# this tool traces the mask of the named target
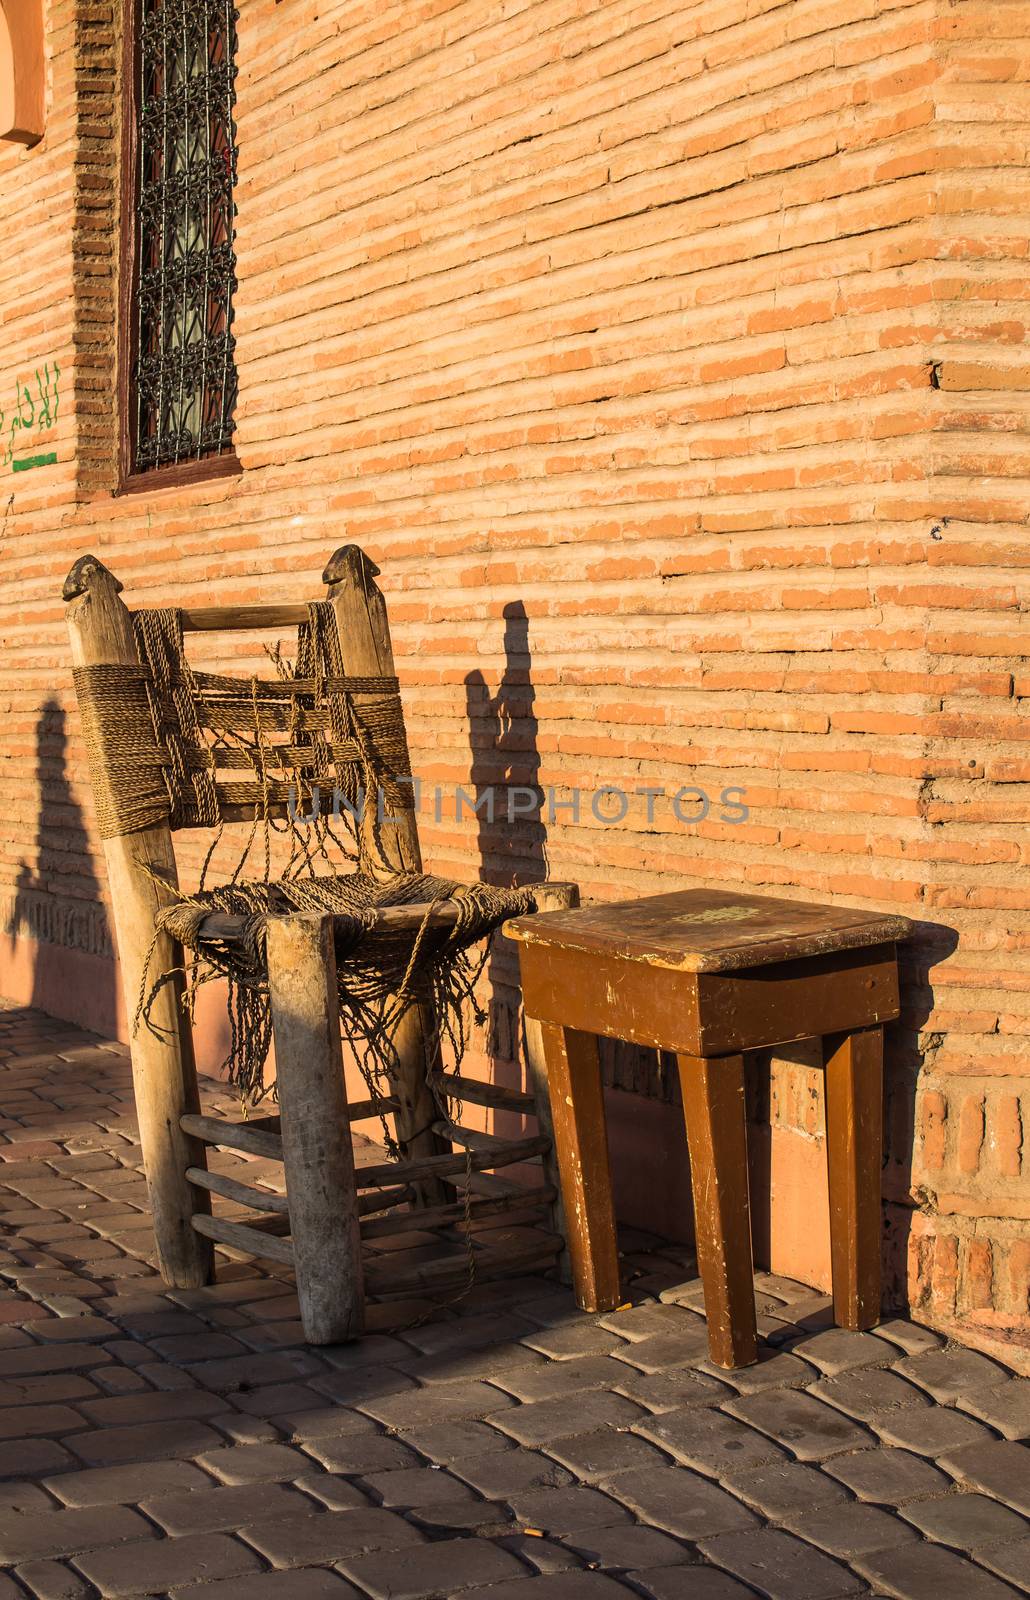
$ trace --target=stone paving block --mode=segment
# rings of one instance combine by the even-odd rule
[[[696,1329],[654,1335],[625,1345],[612,1353],[615,1358],[646,1373],[658,1373],[669,1368],[676,1369],[688,1364],[699,1363],[706,1360],[709,1348],[706,1325],[695,1318]]]
[[[0,1562],[12,1565],[42,1557],[70,1555],[96,1547],[156,1538],[156,1531],[135,1511],[121,1507],[105,1507],[24,1514],[10,1511],[0,1512]]]
[[[944,1402],[963,1400],[978,1390],[995,1388],[1009,1376],[1005,1369],[978,1352],[954,1346],[906,1357],[895,1364],[895,1370]]]
[[[243,1578],[218,1581],[174,1590],[174,1600],[361,1600],[359,1592],[340,1575],[328,1568],[312,1568],[301,1571],[254,1574]]]
[[[76,1316],[59,1316],[40,1322],[34,1330],[39,1338],[48,1343],[86,1342],[117,1338],[118,1330],[114,1324],[102,1317],[90,1313]]]
[[[891,1352],[885,1349],[883,1343],[868,1333],[833,1327],[825,1330],[805,1335],[791,1346],[792,1352],[818,1367],[825,1376],[832,1376],[858,1368],[885,1364],[891,1360]]]
[[[842,1451],[860,1449],[872,1442],[867,1432],[832,1408],[806,1394],[791,1390],[765,1392],[726,1402],[724,1410],[766,1433],[788,1448],[801,1460],[819,1460]]]
[[[102,1347],[84,1342],[75,1342],[70,1344],[33,1346],[0,1352],[0,1380],[17,1378],[37,1374],[52,1374],[92,1369],[111,1361],[111,1357]]]
[[[792,1344],[803,1336],[834,1328],[832,1305],[830,1297],[812,1294],[805,1300],[788,1304],[766,1313],[771,1324],[766,1336],[770,1344]]]
[[[476,1420],[462,1420],[397,1432],[396,1438],[432,1460],[445,1463],[456,1459],[511,1450],[517,1448],[513,1440],[486,1423]]]
[[[610,1389],[630,1381],[638,1376],[635,1370],[609,1356],[595,1356],[575,1360],[548,1362],[530,1369],[511,1369],[498,1373],[493,1381],[501,1388],[525,1402],[533,1403],[593,1389]]]
[[[524,1342],[528,1347],[556,1360],[568,1360],[610,1353],[621,1348],[625,1342],[621,1337],[600,1323],[584,1317],[564,1324],[531,1331],[524,1336]]]
[[[327,1366],[308,1349],[291,1349],[272,1353],[254,1354],[193,1363],[185,1368],[193,1378],[206,1389],[218,1393],[232,1393],[240,1389],[315,1377],[325,1373]]]
[[[647,1302],[621,1310],[614,1311],[600,1318],[599,1325],[628,1340],[635,1341],[652,1336],[682,1333],[687,1340],[705,1331],[705,1323],[697,1314],[681,1306],[654,1302]]]
[[[539,1536],[522,1533],[512,1533],[500,1537],[497,1542],[525,1563],[533,1573],[546,1574],[582,1570],[583,1563],[573,1550],[562,1544]]]
[[[625,1505],[596,1489],[575,1485],[563,1488],[515,1490],[508,1498],[517,1518],[524,1526],[535,1527],[545,1534],[558,1537],[572,1528],[582,1529],[591,1526],[611,1526],[630,1522],[632,1518]]]
[[[507,1372],[534,1370],[544,1367],[547,1363],[543,1354],[522,1344],[507,1344],[469,1350],[449,1350],[435,1356],[414,1356],[409,1351],[408,1359],[397,1365],[401,1373],[421,1384],[451,1383],[481,1378],[493,1378]]]
[[[465,1501],[413,1507],[406,1510],[404,1514],[407,1521],[434,1540],[472,1535],[478,1538],[502,1538],[512,1533],[517,1527],[515,1515],[507,1503],[497,1500],[470,1499]]]
[[[1021,1443],[1004,1440],[992,1440],[942,1455],[939,1464],[963,1486],[979,1490],[999,1500],[1030,1517],[1030,1448]]]
[[[718,1381],[693,1367],[683,1367],[650,1374],[643,1373],[627,1368],[626,1375],[617,1379],[614,1385],[618,1392],[655,1412],[667,1411],[693,1405],[711,1406],[731,1397],[734,1392],[724,1381]]]
[[[653,1528],[634,1526],[599,1526],[571,1531],[563,1536],[563,1543],[572,1550],[590,1567],[624,1570],[638,1565],[654,1568],[687,1562],[691,1559],[690,1552],[669,1535]]]
[[[308,1381],[309,1386],[315,1393],[325,1396],[335,1403],[347,1406],[357,1405],[366,1398],[377,1400],[390,1396],[417,1393],[417,1385],[414,1378],[395,1369],[356,1368],[350,1370],[332,1371],[320,1376],[312,1376]]]
[[[274,1422],[248,1415],[241,1416],[236,1413],[223,1413],[211,1418],[211,1426],[217,1429],[231,1443],[244,1445],[278,1442],[282,1436]]]
[[[76,1465],[74,1458],[61,1446],[49,1439],[38,1438],[30,1441],[19,1441],[0,1443],[0,1481],[14,1478],[20,1480],[58,1471]]]
[[[487,1420],[523,1444],[530,1446],[545,1445],[551,1441],[606,1425],[628,1426],[644,1415],[640,1407],[622,1396],[602,1391],[589,1391],[574,1396],[519,1406],[490,1415]]]
[[[523,1448],[515,1448],[508,1451],[461,1459],[448,1463],[451,1472],[489,1499],[508,1500],[513,1493],[534,1489],[555,1489],[571,1485],[575,1480],[570,1472],[543,1453]]]
[[[731,1469],[723,1474],[723,1481],[733,1494],[774,1520],[787,1515],[845,1502],[848,1496],[841,1484],[826,1476],[824,1471],[796,1462],[783,1462],[739,1473]],[[848,1461],[856,1458],[847,1456],[836,1459]]]
[[[113,1466],[133,1462],[192,1457],[221,1443],[220,1435],[207,1423],[189,1420],[183,1422],[169,1421],[115,1428],[107,1427],[67,1436],[63,1441],[64,1445],[89,1466]]]
[[[667,1466],[657,1468],[648,1466],[620,1474],[606,1483],[607,1492],[625,1505],[639,1517],[681,1538],[695,1540],[705,1535],[757,1526],[758,1518],[729,1493],[709,1480],[682,1468]]]
[[[22,1405],[17,1407],[0,1409],[0,1440],[27,1439],[33,1437],[59,1436],[77,1428],[85,1428],[87,1424],[82,1416],[75,1410],[63,1405]]]
[[[869,1426],[888,1444],[934,1458],[969,1446],[991,1442],[993,1438],[989,1428],[960,1412],[938,1405],[926,1408],[916,1408],[888,1413],[879,1413],[869,1419]]]
[[[72,1471],[44,1479],[44,1487],[67,1506],[82,1507],[136,1503],[145,1497],[211,1487],[211,1480],[195,1466],[183,1460],[149,1462],[127,1466]]]
[[[340,1563],[341,1570],[375,1600],[418,1600],[501,1584],[506,1587],[504,1580],[528,1576],[525,1567],[513,1554],[486,1540],[461,1539],[433,1544],[419,1551],[417,1561],[407,1552],[387,1552],[347,1558]]]
[[[497,1388],[477,1379],[461,1383],[438,1384],[430,1388],[386,1396],[380,1399],[369,1397],[359,1401],[360,1409],[387,1426],[407,1431],[441,1422],[484,1417],[516,1402]]]
[[[550,1446],[549,1453],[578,1477],[588,1482],[598,1481],[638,1467],[661,1467],[667,1465],[667,1458],[652,1444],[636,1435],[610,1427],[567,1437]]]
[[[209,1308],[253,1301],[283,1295],[282,1285],[271,1278],[263,1279],[252,1276],[244,1280],[230,1278],[226,1268],[220,1267],[218,1281],[200,1288],[187,1290],[169,1289],[165,1291],[164,1298],[187,1310],[205,1311]]]
[[[873,1336],[888,1342],[892,1348],[899,1349],[913,1355],[932,1349],[940,1348],[945,1342],[942,1336],[934,1331],[902,1318],[886,1318],[872,1331]]]
[[[785,1513],[781,1519],[787,1528],[807,1542],[841,1559],[848,1560],[855,1556],[904,1544],[916,1537],[908,1524],[872,1505],[855,1502],[847,1503],[800,1512]]]
[[[735,1579],[707,1565],[690,1565],[633,1571],[626,1575],[638,1591],[653,1600],[753,1600],[754,1590],[747,1588]]]
[[[682,1462],[717,1476],[730,1469],[743,1470],[787,1459],[787,1453],[777,1444],[732,1416],[705,1407],[693,1407],[664,1413],[637,1423],[633,1431],[650,1440]]]
[[[989,1546],[979,1549],[976,1553],[978,1562],[990,1569],[998,1576],[1024,1589],[1030,1589],[1030,1538],[1023,1538],[1016,1541]]]
[[[619,1582],[599,1572],[581,1571],[566,1571],[535,1578],[537,1590],[533,1600],[627,1600],[627,1589]],[[497,1583],[487,1589],[483,1600],[528,1600],[528,1592],[516,1580]]]
[[[331,1398],[321,1394],[311,1387],[298,1383],[262,1386],[252,1391],[243,1391],[226,1398],[235,1410],[255,1417],[278,1420],[281,1415],[317,1409],[321,1405],[329,1407],[333,1404]]]
[[[369,1500],[359,1487],[345,1477],[336,1476],[313,1467],[310,1471],[302,1473],[291,1481],[292,1486],[300,1490],[330,1510],[355,1509],[369,1504]]]
[[[948,1477],[935,1466],[919,1456],[900,1449],[880,1447],[831,1458],[823,1464],[823,1471],[846,1484],[860,1500],[892,1506],[903,1505],[909,1501],[945,1493],[951,1485]]]
[[[275,1413],[275,1427],[292,1440],[307,1441],[361,1433],[369,1437],[378,1435],[378,1423],[363,1414],[323,1401],[322,1406],[299,1412]]]
[[[170,1420],[205,1419],[226,1411],[226,1403],[223,1398],[197,1388],[184,1391],[164,1392],[149,1390],[145,1393],[85,1400],[76,1408],[92,1423],[113,1427]]]
[[[823,1400],[856,1419],[866,1421],[878,1413],[928,1406],[932,1403],[925,1392],[891,1371],[877,1368],[862,1368],[820,1380],[812,1385],[809,1392],[815,1398]]]
[[[210,1359],[245,1353],[245,1347],[235,1338],[228,1334],[205,1329],[199,1333],[178,1334],[154,1339],[149,1342],[149,1349],[166,1361],[194,1364]]]
[[[208,1450],[197,1456],[197,1465],[227,1484],[233,1485],[264,1481],[286,1481],[310,1469],[310,1459],[298,1449],[290,1445],[273,1443]]]
[[[428,1356],[454,1351],[468,1351],[517,1340],[533,1331],[533,1323],[520,1313],[508,1311],[456,1317],[448,1320],[434,1322],[405,1331],[402,1338],[392,1338],[380,1344],[376,1364],[389,1363],[402,1357],[410,1357],[413,1351]],[[359,1346],[345,1346],[345,1350],[355,1350]],[[565,1301],[568,1306],[572,1304],[570,1294]],[[361,1346],[373,1341],[362,1339]]]
[[[25,1482],[8,1482],[0,1485],[0,1512],[9,1511],[21,1514],[41,1512],[55,1509],[54,1502],[39,1486]]]
[[[700,1540],[699,1547],[705,1555],[773,1600],[834,1600],[838,1597],[863,1592],[865,1586],[859,1578],[829,1557],[788,1534],[765,1528],[748,1532],[730,1533]]]
[[[390,1550],[424,1543],[423,1536],[399,1515],[385,1509],[368,1508],[338,1511],[317,1511],[280,1518],[269,1524],[244,1524],[240,1531],[242,1537],[276,1567],[292,1568],[324,1564],[371,1551]]]
[[[23,1564],[16,1569],[16,1576],[36,1600],[91,1600],[95,1592],[90,1584],[62,1562],[42,1560]],[[0,1598],[7,1592],[0,1588]]]
[[[420,1466],[421,1457],[397,1438],[384,1435],[357,1433],[325,1438],[317,1438],[304,1441],[304,1452],[331,1472],[349,1475],[389,1472]]]
[[[996,1500],[975,1492],[948,1495],[942,1499],[907,1505],[902,1514],[931,1540],[967,1551],[978,1551],[981,1546],[1030,1537],[1030,1523]]]
[[[936,1545],[916,1542],[902,1547],[856,1558],[853,1565],[881,1590],[899,1600],[974,1600],[1017,1600],[1018,1591],[964,1557]]]
[[[363,1485],[374,1501],[393,1508],[405,1508],[473,1500],[477,1497],[469,1486],[455,1478],[444,1467],[419,1465],[415,1467],[363,1474]]]
[[[959,1399],[961,1407],[1010,1439],[1024,1439],[1030,1437],[1030,1379],[1015,1377],[992,1389],[979,1389]]]
[[[104,1597],[164,1594],[167,1590],[260,1572],[260,1563],[255,1553],[237,1540],[220,1533],[215,1533],[125,1546],[115,1550],[96,1551],[77,1558],[77,1565]]]
[[[234,1530],[258,1518],[271,1519],[292,1514],[305,1514],[311,1511],[310,1502],[302,1495],[280,1483],[261,1483],[230,1487],[208,1487],[204,1493],[186,1491],[140,1499],[140,1510],[172,1536]]]
[[[797,1355],[784,1351],[776,1351],[760,1348],[759,1359],[754,1365],[729,1372],[706,1360],[699,1364],[699,1371],[743,1394],[757,1393],[767,1389],[805,1387],[819,1378],[819,1369],[800,1359]]]
[[[673,1304],[690,1309],[700,1315],[704,1316],[704,1295],[703,1286],[696,1272],[675,1282],[668,1284],[659,1290],[658,1295],[659,1302],[663,1304]]]

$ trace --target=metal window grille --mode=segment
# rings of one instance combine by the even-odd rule
[[[136,174],[137,244],[134,292],[135,360],[132,426],[133,468],[136,472],[221,454],[231,447],[237,386],[232,328],[236,267],[233,243],[233,190],[237,157],[233,119],[237,13],[229,0],[139,0],[136,102],[138,164]]]

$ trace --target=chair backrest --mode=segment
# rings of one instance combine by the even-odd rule
[[[353,813],[364,807],[358,831],[363,866],[416,872],[421,866],[403,715],[384,600],[374,581],[379,569],[354,545],[338,550],[325,569],[326,597],[310,604],[132,610],[118,598],[122,585],[93,557],[81,557],[65,582],[64,599],[94,598],[93,609],[77,610],[72,630],[77,659],[74,675],[101,833],[106,839],[161,826],[172,830],[287,816],[291,808],[309,816],[315,798],[328,811],[336,790]],[[297,652],[291,673],[236,677],[194,670],[187,659],[183,637],[193,633],[279,630],[297,628]],[[384,809],[396,820],[389,829],[378,826]]]

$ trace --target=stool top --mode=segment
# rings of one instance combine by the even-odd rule
[[[909,935],[913,925],[908,918],[832,904],[819,904],[701,889],[521,917],[505,924],[503,931],[519,943],[558,946],[686,972],[726,971],[899,940]]]

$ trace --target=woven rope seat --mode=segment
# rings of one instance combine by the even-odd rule
[[[156,924],[196,956],[195,983],[221,974],[229,980],[230,1045],[226,1073],[246,1102],[261,1099],[263,1069],[272,1037],[268,990],[267,933],[269,918],[313,910],[332,914],[342,1032],[356,1052],[371,1095],[389,1097],[380,1080],[393,1074],[397,1064],[390,1042],[401,1014],[412,1005],[430,1006],[459,1066],[465,1047],[464,1017],[468,1007],[479,1022],[484,1020],[473,993],[486,950],[475,961],[467,954],[509,918],[536,909],[532,890],[463,884],[436,876],[412,873],[381,879],[357,871],[343,876],[311,876],[231,883],[183,897],[157,914]]]

